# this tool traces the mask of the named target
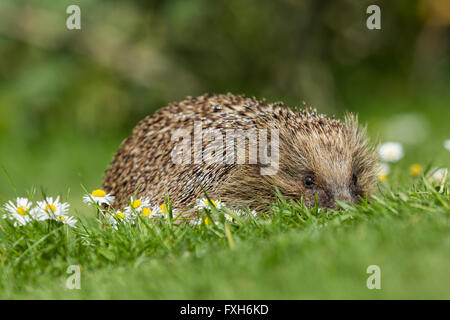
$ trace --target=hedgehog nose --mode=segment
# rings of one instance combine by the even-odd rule
[[[345,189],[336,190],[336,191],[334,195],[334,199],[336,202],[336,200],[348,202],[352,202],[352,197],[349,190]]]

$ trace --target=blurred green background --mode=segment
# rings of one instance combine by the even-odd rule
[[[0,7],[0,165],[5,168],[0,173],[0,199],[9,199],[35,187],[53,195],[66,194],[76,207],[81,203],[82,183],[90,190],[101,185],[103,173],[118,146],[140,119],[173,101],[205,93],[221,93],[232,92],[299,106],[304,100],[322,112],[341,116],[347,110],[359,113],[361,121],[367,123],[374,141],[400,141],[407,149],[398,174],[407,180],[407,167],[416,162],[424,165],[449,166],[449,152],[443,148],[443,140],[449,139],[450,99],[450,4],[449,0],[342,1],[286,0],[282,1],[246,0],[211,1],[207,0],[137,1],[107,1],[1,0]],[[381,7],[381,30],[367,30],[366,25],[366,7],[375,3]],[[78,4],[81,9],[81,30],[67,30],[65,23],[69,4]]]

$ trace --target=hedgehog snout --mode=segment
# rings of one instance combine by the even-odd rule
[[[354,202],[354,198],[352,197],[351,192],[348,187],[343,187],[339,188],[336,188],[333,192],[333,200],[330,209],[334,209],[338,210],[342,208],[337,206],[337,201],[349,202],[350,203]]]
[[[352,197],[350,190],[347,189],[349,188],[343,188],[341,189],[337,189],[339,190],[335,191],[334,199],[336,200],[345,201],[351,202],[353,198]]]
[[[343,187],[332,187],[327,189],[327,191],[317,193],[318,199],[318,205],[325,209],[338,210],[341,208],[337,205],[337,201],[350,202],[354,202],[354,198],[352,197],[351,192],[349,188]]]

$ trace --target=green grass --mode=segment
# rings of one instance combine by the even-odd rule
[[[327,213],[317,208],[307,209],[301,203],[280,201],[273,205],[270,213],[258,218],[241,219],[235,223],[226,222],[220,212],[211,212],[218,222],[214,225],[190,226],[186,224],[173,224],[167,221],[153,222],[139,220],[135,226],[123,225],[116,232],[108,227],[104,228],[95,218],[95,210],[88,208],[77,229],[53,224],[37,223],[18,228],[0,219],[0,298],[113,299],[256,299],[349,298],[366,299],[383,298],[450,298],[450,278],[448,274],[450,267],[450,191],[448,183],[436,188],[419,179],[409,186],[394,191],[389,187],[382,187],[372,200],[356,206],[343,205],[343,210]],[[74,264],[82,265],[80,290],[69,290],[65,288],[67,266]],[[366,270],[369,265],[378,265],[381,269],[381,290],[369,290],[366,286],[367,275]]]

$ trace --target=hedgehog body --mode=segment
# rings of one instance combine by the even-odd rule
[[[336,200],[355,202],[371,193],[376,181],[376,156],[366,137],[365,130],[359,128],[356,118],[350,115],[343,122],[320,115],[314,110],[306,109],[294,111],[279,103],[271,104],[251,98],[229,94],[225,95],[205,95],[173,103],[142,120],[134,129],[131,135],[123,141],[106,173],[103,188],[117,197],[113,207],[119,208],[128,204],[137,191],[139,197],[149,197],[154,204],[162,204],[166,195],[170,197],[174,208],[181,209],[189,208],[197,199],[204,197],[204,191],[213,199],[219,199],[231,207],[248,207],[254,209],[264,209],[266,205],[275,199],[275,187],[288,199],[303,200],[307,206],[313,206],[316,200],[321,207],[336,208]],[[226,132],[234,132],[233,139],[254,130],[258,138],[265,129],[269,133],[264,146],[278,157],[277,170],[271,174],[262,174],[262,169],[267,167],[267,163],[249,163],[250,152],[248,140],[240,150],[237,144],[227,145]],[[182,145],[183,149],[183,162],[173,160]],[[225,148],[210,150],[217,141],[222,141]],[[199,144],[195,144],[199,138],[196,127],[200,123],[203,128]],[[225,156],[232,147],[234,151],[229,158],[223,157],[211,159],[215,155]],[[204,161],[196,161],[198,156],[198,145]],[[271,138],[275,136],[276,131],[277,143],[275,150]],[[244,163],[237,161],[239,155],[247,159]],[[191,138],[179,140],[181,136]]]

